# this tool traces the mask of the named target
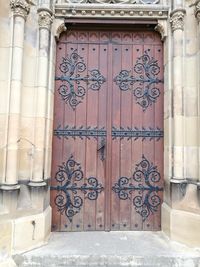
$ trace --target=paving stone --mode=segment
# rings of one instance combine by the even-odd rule
[[[17,266],[22,267],[88,267],[121,267],[119,266],[128,267],[136,266],[153,267],[159,266],[166,267],[200,267],[200,249],[190,248],[176,242],[171,241],[161,232],[87,232],[77,233],[52,233],[49,243],[45,246],[20,255],[15,255],[14,259],[15,259]]]

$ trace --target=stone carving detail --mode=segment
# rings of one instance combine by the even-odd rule
[[[15,16],[20,16],[26,19],[26,18],[30,11],[30,7],[29,3],[26,2],[28,1],[22,0],[10,0],[10,5],[11,9],[14,13]]]
[[[92,3],[103,4],[155,4],[159,2],[159,0],[64,0],[66,1],[61,1],[61,3],[79,3],[77,4],[85,3],[94,4]],[[60,3],[60,1],[57,1],[57,3]]]
[[[165,5],[161,5],[161,0],[57,0],[55,6],[55,14],[56,18],[61,18],[62,20],[64,16],[66,18],[68,17],[73,18],[77,17],[78,18],[82,17],[89,18],[131,18],[140,18],[153,20],[158,19],[158,20],[163,19],[167,20],[168,16],[169,8]]]
[[[140,3],[145,4],[156,4],[160,2],[159,0],[139,0],[139,5]]]
[[[94,3],[98,3],[102,4],[106,3],[113,4],[118,3],[125,4],[123,3],[130,4],[134,3],[137,1],[135,0],[96,0],[92,1],[86,1],[92,3],[93,2]]]
[[[195,15],[199,23],[200,21],[200,1],[198,1],[197,3],[196,1],[195,10]]]
[[[59,40],[61,33],[67,31],[67,26],[66,28],[65,23],[63,23],[57,28],[56,33],[56,35],[55,35],[57,42]]]
[[[185,10],[183,9],[177,9],[173,11],[172,10],[170,22],[171,23],[172,31],[179,30],[177,29],[183,30],[184,28],[184,22]]]
[[[158,23],[154,29],[155,29],[155,31],[159,32],[161,36],[161,40],[164,41],[167,35],[167,24],[165,20],[158,20]]]
[[[39,15],[38,19],[38,23],[40,28],[44,28],[49,29],[51,24],[53,21],[53,14],[51,10],[44,8],[40,8],[42,9],[38,9],[38,15]]]

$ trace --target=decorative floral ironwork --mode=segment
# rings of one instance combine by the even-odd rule
[[[158,207],[161,203],[161,199],[157,193],[160,191],[163,191],[163,188],[156,185],[160,181],[161,177],[159,172],[157,171],[157,167],[155,166],[146,159],[143,154],[142,161],[138,164],[137,164],[134,172],[132,178],[124,177],[120,177],[117,183],[115,183],[112,189],[118,196],[121,200],[125,200],[130,199],[131,201],[131,193],[136,190],[139,194],[133,198],[133,204],[137,213],[141,215],[143,222],[147,219],[151,213],[157,212]],[[133,179],[133,183],[131,182]]]
[[[133,88],[133,93],[136,99],[136,102],[142,107],[144,112],[152,103],[155,103],[160,94],[160,89],[156,88],[154,84],[164,83],[162,82],[164,81],[156,77],[160,72],[160,68],[158,65],[158,61],[154,59],[155,58],[149,56],[147,51],[145,51],[143,55],[137,59],[134,69],[135,73],[139,75],[137,77],[130,75],[131,71],[123,70],[114,78],[115,83],[117,84],[122,91],[132,90],[133,85],[136,84],[137,86],[134,90]]]
[[[59,192],[55,198],[55,205],[57,206],[58,210],[63,216],[64,213],[71,223],[73,217],[78,213],[79,213],[83,204],[83,198],[77,193],[80,192],[84,193],[86,199],[92,200],[96,200],[103,189],[103,187],[98,181],[96,177],[89,177],[86,181],[88,182],[81,184],[83,185],[78,185],[78,182],[83,180],[83,172],[81,168],[80,163],[77,163],[74,159],[72,155],[68,160],[61,165],[55,176],[56,181],[61,185],[55,186],[51,186],[51,190],[56,190]]]
[[[88,139],[93,138],[98,139],[96,138],[106,136],[106,131],[104,127],[103,126],[100,130],[98,127],[91,128],[90,126],[85,128],[82,126],[78,127],[80,128],[75,127],[65,126],[63,130],[61,127],[61,125],[59,125],[54,131],[54,135],[58,137],[59,138],[63,137],[67,139],[70,137],[74,138],[75,139],[77,137],[82,139],[85,137]]]
[[[101,75],[100,71],[96,69],[89,71],[89,74],[83,77],[79,74],[86,70],[86,64],[84,63],[84,59],[79,54],[78,56],[77,50],[74,50],[71,55],[67,55],[67,57],[62,59],[62,62],[59,67],[60,71],[65,75],[58,76],[54,79],[59,80],[60,80],[64,83],[58,89],[60,95],[61,95],[63,100],[67,103],[74,109],[75,109],[78,104],[82,102],[81,99],[83,99],[86,93],[86,89],[83,86],[82,82],[84,82],[89,85],[88,89],[91,89],[95,91],[99,90],[101,86],[106,80],[103,75]]]
[[[143,127],[140,129],[136,127],[133,129],[129,127],[126,129],[122,127],[119,129],[115,127],[113,127],[112,130],[112,139],[120,138],[121,139],[127,138],[127,140],[134,138],[134,140],[137,140],[138,138],[142,138],[142,140],[144,140],[149,139],[150,141],[154,139],[156,139],[156,141],[160,140],[160,138],[163,138],[163,130],[162,130],[159,128],[158,127],[154,129],[154,128],[149,127],[149,129],[146,129]]]

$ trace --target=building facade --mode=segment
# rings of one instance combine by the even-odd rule
[[[161,218],[160,228],[172,239],[193,247],[200,246],[200,235],[198,229],[200,225],[200,181],[199,123],[200,101],[200,1],[190,0],[97,0],[93,1],[79,0],[59,0],[55,1],[47,0],[2,0],[0,11],[0,92],[1,96],[0,115],[0,248],[4,256],[24,252],[48,242],[48,238],[53,228],[52,221],[52,206],[54,210],[60,206],[50,205],[52,167],[57,156],[56,145],[52,146],[53,132],[55,136],[55,119],[59,104],[55,102],[54,96],[59,89],[55,83],[59,82],[66,82],[73,87],[72,80],[77,80],[79,76],[61,76],[60,81],[56,70],[62,67],[57,63],[63,55],[59,51],[59,47],[69,32],[101,31],[104,25],[107,32],[119,31],[124,32],[151,32],[156,36],[162,55],[158,61],[157,57],[152,63],[154,76],[156,76],[157,61],[164,73],[159,81],[163,81],[163,112],[160,108],[162,129],[154,129],[154,139],[160,136],[164,143],[159,155],[163,160],[163,201],[160,214]],[[86,76],[79,81],[88,84],[96,82],[100,85],[104,86],[107,80],[92,72],[93,77]],[[78,95],[66,98],[66,87],[61,95],[70,108],[77,106],[80,100]],[[157,94],[160,89],[156,88],[153,92],[155,96],[148,96],[143,105],[156,104]],[[126,78],[120,78],[123,83],[132,82],[132,86],[146,75],[141,78],[130,77]],[[133,138],[137,134],[144,134],[145,129],[137,129],[131,132]],[[147,76],[143,84],[153,78],[146,67],[144,71]],[[67,67],[66,60],[74,60],[68,58],[70,49],[62,62]],[[82,56],[78,55],[80,64],[85,62]],[[68,135],[76,135],[75,131],[70,130]],[[120,84],[119,75],[114,84]],[[85,134],[81,127],[78,134]],[[131,130],[122,132],[129,135]],[[156,207],[155,197],[152,206]],[[100,150],[106,145],[101,143]],[[158,84],[158,79],[151,82]],[[110,165],[106,163],[108,172]],[[57,135],[62,132],[57,129]]]

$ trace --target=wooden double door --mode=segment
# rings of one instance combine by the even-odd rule
[[[162,45],[159,34],[151,31],[87,30],[69,30],[66,34],[62,35],[57,45],[57,53],[55,87],[54,122],[51,191],[51,204],[53,209],[52,230],[57,231],[124,230],[160,230],[160,218],[163,189],[163,58]]]

